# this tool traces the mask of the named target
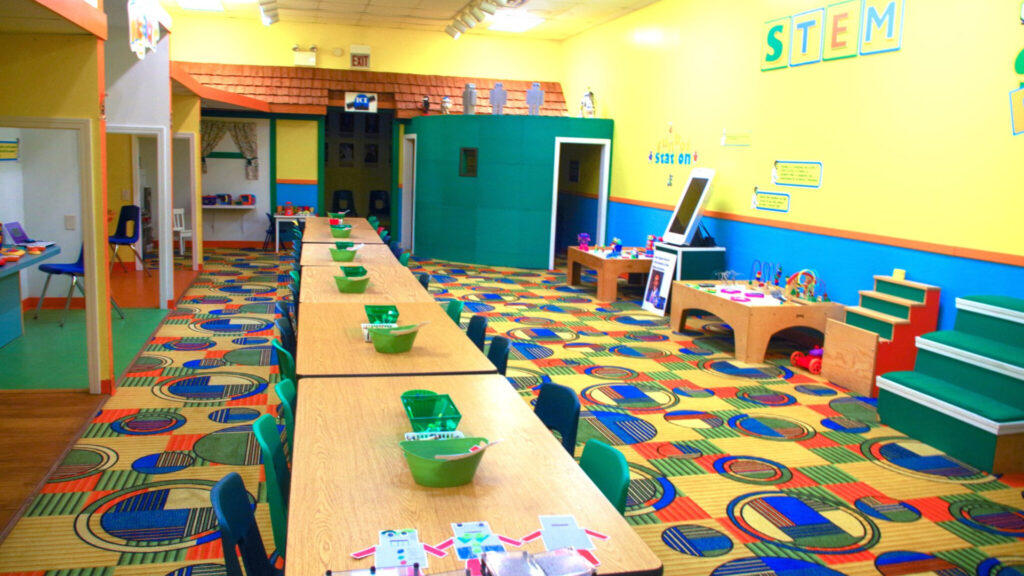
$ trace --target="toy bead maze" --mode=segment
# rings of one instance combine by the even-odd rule
[[[913,370],[888,373],[878,377],[878,409],[882,422],[970,464],[997,472],[1024,471],[1024,300],[1009,297],[978,296],[956,299],[957,315],[954,330],[933,332],[917,338],[917,354]]]
[[[876,396],[875,377],[886,372],[912,369],[915,350],[915,338],[937,328],[940,288],[933,286],[887,276],[874,276],[874,290],[861,290],[859,306],[846,307],[845,321],[829,320],[825,332],[825,351],[821,374],[832,382],[859,394]]]

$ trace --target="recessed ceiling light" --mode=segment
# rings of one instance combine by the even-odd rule
[[[177,0],[180,7],[185,10],[204,11],[225,11],[221,0]]]
[[[445,27],[445,32],[450,35],[454,39],[458,39],[461,34],[461,33],[450,25]]]
[[[487,30],[520,33],[529,30],[544,22],[544,18],[518,10],[502,10],[497,13],[491,21]]]

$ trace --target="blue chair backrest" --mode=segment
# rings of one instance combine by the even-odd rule
[[[568,387],[552,383],[546,383],[541,385],[534,411],[547,428],[559,432],[562,438],[562,444],[570,454],[574,456],[580,412],[580,404],[579,399],[575,391]]]
[[[418,273],[418,279],[420,283],[425,290],[429,289],[430,275],[426,273]]]
[[[296,337],[291,325],[290,319],[287,316],[275,319],[275,323],[279,330],[281,342],[286,350],[288,350],[294,357],[297,349]]]
[[[474,315],[470,320],[467,330],[467,335],[472,342],[482,351],[484,351],[486,328],[487,330],[487,317],[479,315]]]
[[[491,345],[488,351],[487,356],[497,369],[499,374],[506,375],[507,369],[507,361],[509,353],[509,348],[510,342],[505,336],[494,336],[491,341]]]
[[[226,570],[229,576],[243,576],[238,556],[235,552],[237,546],[247,576],[273,576],[275,571],[268,558],[244,483],[238,473],[231,472],[215,484],[211,492],[211,502],[217,518],[221,534]]]
[[[117,227],[114,236],[121,238],[130,239],[132,243],[138,242],[140,231],[139,221],[140,219],[140,207],[135,205],[125,205],[121,207]],[[131,236],[128,235],[127,230],[129,222],[133,224],[133,230]]]

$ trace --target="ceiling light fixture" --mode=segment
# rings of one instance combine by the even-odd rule
[[[457,19],[452,22],[451,26],[455,28],[460,34],[464,34],[469,28],[460,20]]]
[[[450,35],[454,39],[458,39],[461,34],[457,29],[450,25],[445,27],[445,32]]]
[[[521,10],[501,10],[495,16],[487,30],[495,31],[521,33],[531,29],[544,22],[544,19],[540,17]]]
[[[488,15],[494,15],[497,9],[495,5],[489,2],[481,2],[479,6],[479,10],[481,10]]]
[[[476,6],[473,6],[468,9],[469,14],[471,14],[478,22],[482,22],[485,20],[486,16],[480,8]]]
[[[468,28],[472,28],[480,21],[474,17],[471,13],[467,11],[462,14],[458,17]]]
[[[265,26],[269,26],[277,22],[278,22],[278,11],[277,0],[259,0],[259,6],[262,22]]]

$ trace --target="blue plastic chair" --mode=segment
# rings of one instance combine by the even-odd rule
[[[561,442],[570,455],[574,455],[581,407],[577,393],[568,387],[552,383],[546,383],[541,385],[534,411],[548,429],[558,432],[561,436]]]
[[[144,273],[148,276],[152,275],[145,267],[143,258],[136,249],[134,245],[139,241],[141,229],[140,223],[141,215],[141,209],[135,205],[125,205],[121,207],[117,226],[114,234],[108,237],[108,242],[111,248],[114,259],[121,264],[123,269],[127,270],[124,263],[119,256],[119,246],[126,246],[130,248],[138,262],[143,265]],[[128,225],[132,224],[132,233],[128,233]],[[113,267],[113,260],[110,265]]]
[[[37,318],[45,298],[51,278],[55,275],[70,275],[71,280],[60,325],[62,328],[65,323],[75,286],[85,298],[84,290],[78,281],[78,277],[84,276],[84,245],[75,263],[46,263],[39,266],[39,270],[47,274],[42,293],[39,299],[33,318]],[[110,300],[112,305],[122,319],[127,318],[111,295]]]
[[[505,377],[507,370],[507,364],[510,342],[505,336],[493,336],[490,347],[488,351],[487,356],[497,369],[498,373]]]
[[[291,475],[288,467],[279,429],[275,418],[269,414],[264,414],[253,423],[253,432],[261,448],[263,464],[266,478],[267,498],[270,509],[271,522],[277,555],[286,558],[287,526]]]
[[[487,326],[487,317],[479,315],[474,315],[470,320],[467,330],[467,335],[471,341],[475,344],[480,351],[483,352],[485,347],[485,337]]]
[[[283,346],[294,357],[297,349],[297,343],[295,334],[287,317],[275,318],[275,323],[280,333],[280,339]]]
[[[274,567],[267,555],[249,497],[241,477],[237,472],[231,472],[215,484],[211,491],[211,503],[218,521],[224,555],[226,572],[231,576],[243,576],[241,565],[245,567],[245,574],[249,576],[283,576],[284,572]],[[236,547],[241,556],[241,564],[236,553]]]
[[[580,466],[621,515],[625,513],[629,485],[630,481],[628,464],[622,452],[605,443],[595,439],[586,441],[581,455]]]
[[[265,233],[265,237],[262,248],[264,252],[268,251],[270,246],[274,239],[275,229],[275,222],[272,214],[268,212],[266,214],[269,223],[267,229]]]
[[[430,275],[426,273],[421,273],[417,275],[419,281],[421,285],[425,290],[429,290],[430,279]]]

